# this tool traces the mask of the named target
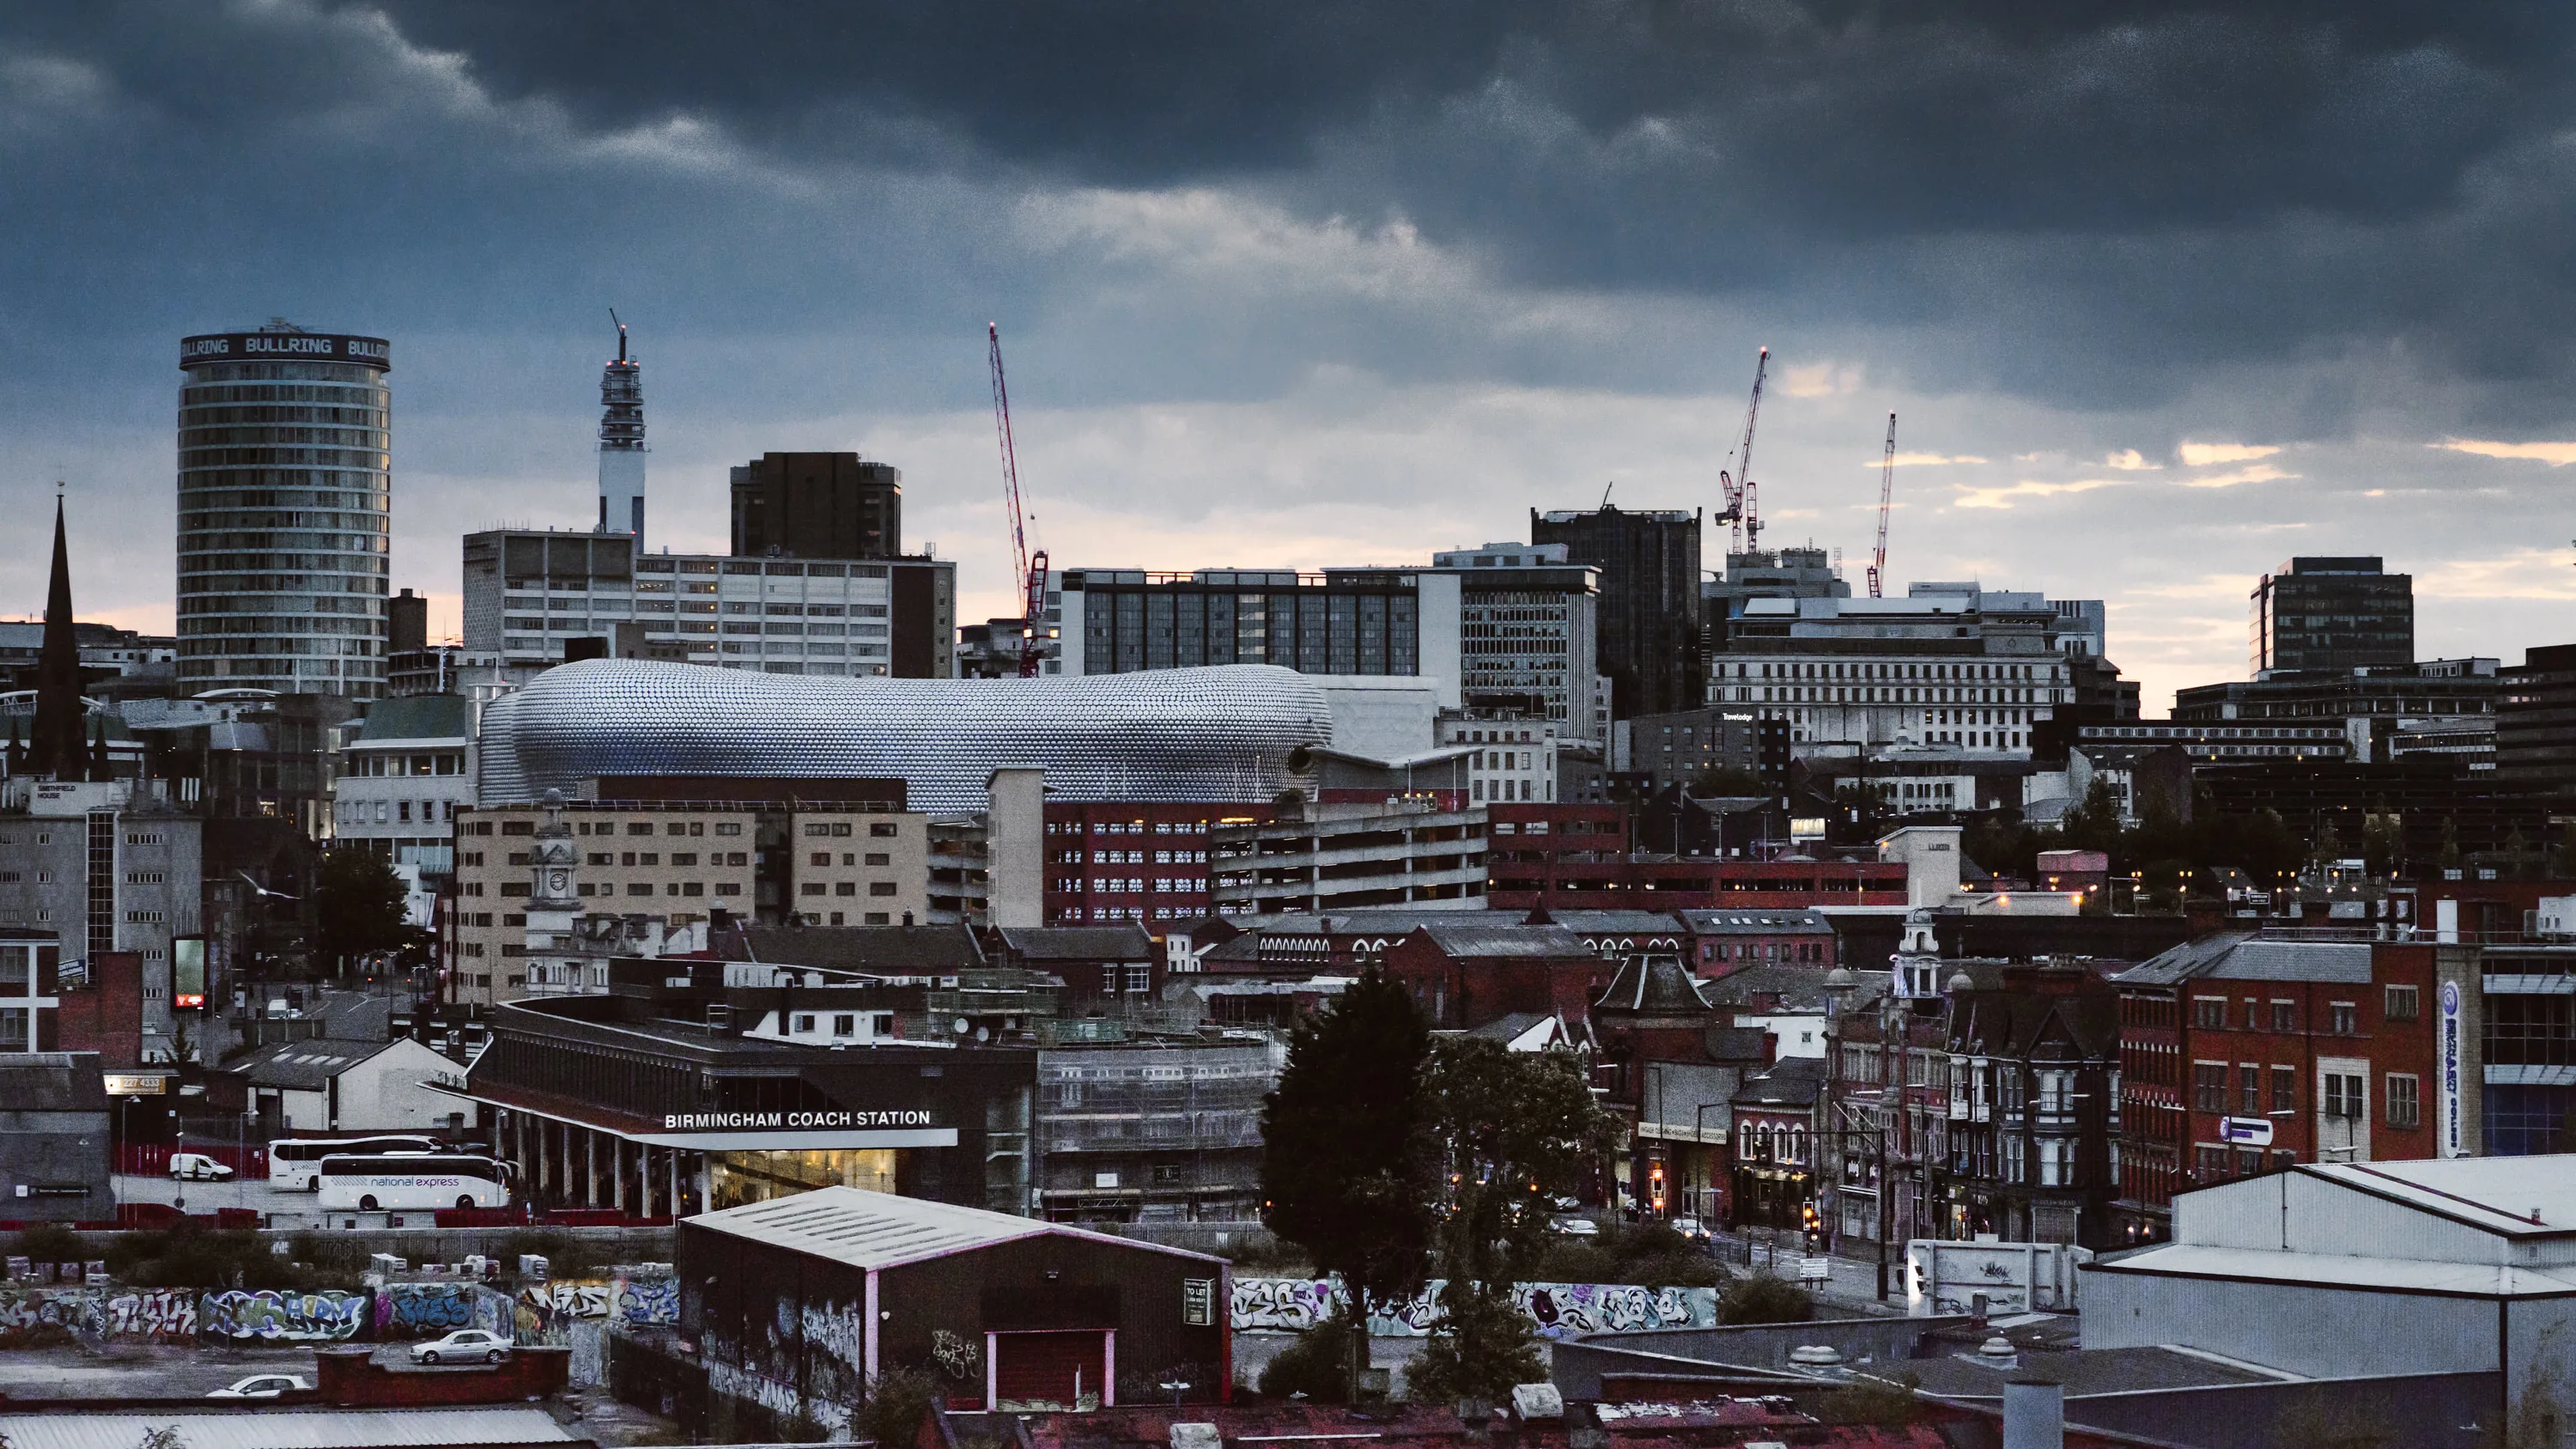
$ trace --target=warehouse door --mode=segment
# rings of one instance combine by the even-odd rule
[[[1104,1330],[1005,1332],[991,1334],[993,1410],[1065,1409],[1109,1406],[1115,1399],[1108,1391],[1110,1364],[1109,1333]]]

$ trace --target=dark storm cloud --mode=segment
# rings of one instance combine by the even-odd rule
[[[1104,183],[1150,185],[1310,164],[1322,138],[1372,123],[1403,129],[1505,86],[1606,146],[1644,123],[1671,129],[1677,149],[1641,172],[1734,187],[1738,204],[1839,235],[2222,224],[2303,208],[2381,219],[2445,204],[2466,166],[2562,112],[2573,13],[2558,7],[2284,4],[2215,9],[2141,4],[1470,3],[845,5],[520,4],[497,0],[393,0],[387,10],[421,42],[462,52],[502,95],[549,95],[603,124],[628,124],[684,108],[721,116],[768,144],[820,154],[866,136],[862,114],[920,117],[969,139],[989,157]]]
[[[2506,386],[2478,405],[2500,418],[2530,412],[2576,371],[2564,339],[2576,326],[2559,236],[2573,185],[2551,139],[2568,121],[2576,7],[2297,3],[2220,8],[2158,4],[1621,3],[809,5],[568,4],[395,0],[383,9],[414,42],[467,57],[466,73],[498,97],[557,103],[587,126],[613,128],[700,116],[784,165],[878,164],[1026,184],[1248,185],[1310,213],[1405,218],[1521,285],[1721,294],[1820,327],[1939,326],[1947,335],[1906,365],[1922,382],[2002,388],[2084,405],[2168,399],[2211,362],[2277,361],[2379,347]],[[2308,398],[2297,415],[2331,430],[2343,415]]]
[[[1309,218],[1403,219],[1500,286],[1714,300],[1833,339],[1910,332],[1878,353],[1919,387],[1990,387],[2083,407],[2168,400],[2221,364],[2310,361],[2356,351],[2495,384],[2465,406],[2492,420],[2544,411],[2576,370],[2564,224],[2576,187],[2559,152],[2576,7],[2291,3],[2219,8],[2140,3],[1414,3],[877,5],[465,0],[207,5],[128,0],[0,13],[0,48],[90,66],[103,84],[87,128],[12,158],[13,177],[50,204],[37,229],[79,240],[23,250],[0,326],[23,325],[145,274],[218,303],[276,290],[277,258],[294,255],[311,304],[334,311],[400,280],[414,321],[487,331],[687,271],[698,283],[672,320],[770,333],[870,316],[880,332],[1046,293],[992,198],[1070,187],[1221,187]],[[1296,318],[1329,356],[1392,370],[1547,380],[1548,351],[1430,327],[1349,342],[1338,318]],[[1293,335],[1240,369],[1185,368],[1210,389],[1265,388],[1306,363]],[[2332,387],[2264,401],[2299,431],[2349,424]],[[705,144],[697,169],[661,161],[604,187],[625,145]],[[1168,385],[1142,353],[1091,373],[1100,387]],[[151,230],[184,234],[184,247],[138,245]]]

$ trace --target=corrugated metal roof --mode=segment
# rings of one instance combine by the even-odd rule
[[[2170,1243],[2123,1255],[2113,1261],[2087,1265],[2089,1270],[2227,1279],[2239,1278],[2327,1285],[2347,1285],[2377,1290],[2501,1296],[2561,1295],[2576,1291],[2576,1271],[2524,1268],[2447,1261],[2292,1252]]]
[[[2302,1165],[2300,1171],[2363,1192],[2402,1202],[2467,1224],[2509,1236],[2576,1232],[2576,1153],[2517,1157],[2433,1159]]]
[[[149,1429],[172,1426],[187,1449],[409,1449],[413,1446],[507,1445],[580,1442],[542,1408],[508,1408],[371,1410],[263,1408],[255,1411],[218,1413],[155,1411],[0,1415],[0,1435],[12,1449],[133,1449]]]
[[[840,1186],[833,1186],[689,1218],[688,1224],[866,1269],[883,1268],[1035,1236],[1058,1234],[1114,1242],[1139,1251],[1200,1258],[1204,1255],[969,1207]]]

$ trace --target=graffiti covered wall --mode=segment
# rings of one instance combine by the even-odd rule
[[[1545,1334],[1715,1326],[1716,1288],[1653,1288],[1634,1285],[1525,1283],[1515,1286],[1513,1302]],[[1238,1331],[1303,1331],[1322,1321],[1342,1295],[1330,1279],[1236,1278],[1231,1306],[1232,1326]],[[1414,1299],[1371,1314],[1370,1333],[1379,1336],[1426,1336],[1441,1314],[1436,1300],[1444,1283],[1434,1279]]]
[[[198,1322],[203,1336],[279,1342],[343,1341],[356,1338],[373,1320],[372,1293],[331,1291],[304,1293],[271,1290],[206,1292],[199,1303]]]
[[[103,1328],[103,1294],[98,1290],[77,1289],[29,1289],[0,1292],[0,1333],[21,1333],[41,1327],[55,1327],[86,1336],[97,1336]]]
[[[161,1288],[111,1292],[104,1298],[103,1327],[106,1336],[117,1338],[140,1338],[158,1341],[194,1341],[199,1330],[199,1295],[197,1290]]]
[[[602,1279],[556,1280],[523,1284],[512,1304],[512,1325],[517,1343],[560,1346],[572,1349],[571,1380],[579,1384],[605,1383],[604,1333],[612,1321],[628,1327],[678,1322],[678,1293],[676,1277],[656,1275]]]
[[[478,1287],[470,1282],[452,1281],[448,1282],[396,1282],[385,1285],[375,1297],[374,1321],[379,1339],[420,1339],[440,1337],[453,1330],[478,1327],[475,1311]]]

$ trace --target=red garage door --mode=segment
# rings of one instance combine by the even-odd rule
[[[1107,1404],[1103,1391],[1108,1361],[1107,1333],[1097,1330],[1048,1332],[1004,1332],[995,1336],[994,1372],[996,1407],[1058,1407],[1072,1410],[1085,1397]]]

